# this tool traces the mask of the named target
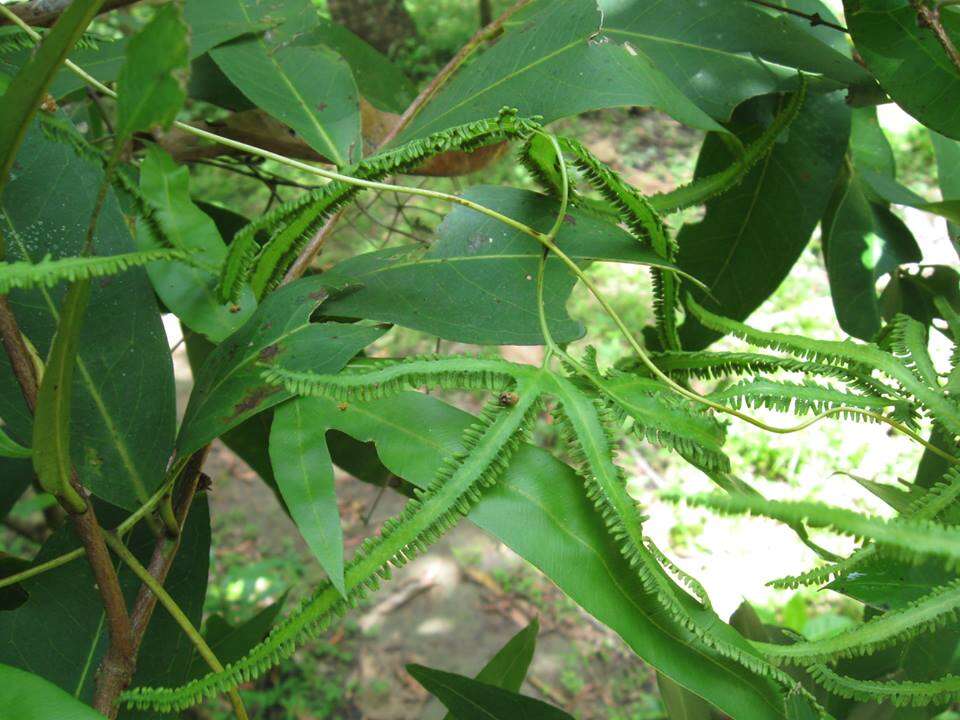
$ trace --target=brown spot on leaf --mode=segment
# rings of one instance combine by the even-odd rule
[[[254,410],[258,407],[270,396],[280,391],[280,387],[259,387],[252,390],[239,402],[234,405],[232,414],[227,421],[231,421],[248,412]]]
[[[263,348],[258,355],[258,359],[262,362],[270,362],[280,353],[280,349],[279,345],[275,343]]]

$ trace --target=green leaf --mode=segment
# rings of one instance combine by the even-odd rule
[[[31,461],[26,459],[22,460],[0,457],[0,475],[4,480],[0,485],[0,518],[6,517],[10,511],[33,481],[35,477]]]
[[[707,203],[704,220],[684,226],[678,235],[680,267],[707,285],[714,301],[695,288],[691,292],[701,304],[719,309],[724,316],[745,319],[779,286],[803,251],[826,206],[847,145],[850,113],[840,93],[810,97],[789,129],[787,137],[732,190]],[[745,103],[735,114],[733,130],[744,143],[754,138],[771,119],[776,105],[770,97]],[[731,155],[720,135],[711,134],[705,142],[697,164],[696,177],[708,176],[730,164]],[[718,338],[688,314],[679,332],[684,350],[702,349]]]
[[[185,0],[183,7],[183,16],[190,30],[190,42],[191,58],[196,58],[216,46],[241,36],[266,30],[294,18],[306,21],[309,16],[303,2],[276,2],[266,3],[253,0]]]
[[[661,673],[657,673],[657,683],[661,699],[664,705],[669,720],[709,720],[713,717],[710,705],[700,698]]]
[[[360,317],[399,324],[452,340],[480,344],[543,344],[538,314],[535,281],[543,248],[536,240],[490,217],[457,205],[438,228],[436,241],[428,248],[405,246],[353,257],[324,274],[333,283],[362,283],[359,291],[328,302],[321,309],[328,317]],[[583,267],[593,261],[604,260],[671,267],[669,263],[641,245],[623,229],[581,211],[570,210],[556,240],[559,247]],[[549,230],[559,210],[556,201],[532,192],[504,187],[478,186],[466,191],[465,197],[542,231]],[[577,339],[584,333],[581,325],[568,317],[564,306],[576,279],[556,257],[550,257],[545,272],[545,310],[552,334],[559,343]]]
[[[189,253],[190,262],[166,261],[153,263],[146,269],[154,288],[166,307],[178,317],[189,329],[202,334],[213,342],[219,342],[243,325],[255,309],[256,303],[249,288],[244,289],[236,306],[225,305],[219,302],[215,290],[219,275],[219,268],[226,256],[227,250],[214,221],[191,201],[189,189],[189,169],[178,165],[164,151],[152,146],[141,166],[140,187],[144,197],[157,213],[156,218],[175,246]],[[137,240],[142,248],[154,247],[157,243],[150,235],[145,224],[141,222]]]
[[[7,665],[0,665],[0,706],[7,717],[23,720],[50,720],[55,717],[59,720],[103,720],[103,716],[91,707],[77,700],[59,688],[38,676]]]
[[[339,592],[345,596],[343,537],[334,482],[334,475],[325,436],[325,429],[314,421],[312,415],[313,398],[296,398],[279,406],[275,411],[270,437],[270,457],[276,481],[287,507],[301,534]]]
[[[436,696],[459,720],[514,720],[519,717],[528,720],[573,720],[570,715],[554,707],[535,699],[515,693],[466,677],[410,663],[405,669],[432,694]]]
[[[58,498],[64,506],[72,512],[83,512],[87,504],[73,486],[73,471],[70,450],[70,427],[74,372],[80,331],[90,296],[90,280],[82,280],[70,285],[59,311],[59,321],[37,396],[33,429],[33,464],[41,487]]]
[[[538,619],[534,618],[526,627],[514,635],[494,656],[475,677],[477,681],[513,692],[517,692],[523,683],[534,654],[539,627]],[[455,720],[452,714],[448,712],[443,720]]]
[[[55,73],[102,5],[103,0],[75,0],[60,17],[53,29],[45,38],[36,52],[12,80],[3,95],[0,105],[0,190],[1,194],[13,167],[17,152],[24,139],[32,119],[36,113]]]
[[[296,131],[312,148],[338,166],[350,164],[360,159],[362,149],[358,90],[349,66],[338,54],[319,46],[302,46],[294,41],[298,36],[281,28],[266,35],[241,38],[211,50],[211,56],[233,84],[257,106]],[[252,22],[256,18],[244,2],[243,10]]]
[[[535,617],[526,627],[514,635],[496,654],[475,677],[476,680],[511,691],[518,691],[524,680],[533,657],[539,630],[539,622]]]
[[[857,50],[882,87],[894,101],[923,124],[948,137],[960,138],[960,118],[957,114],[955,98],[960,94],[960,75],[931,29],[922,27],[909,0],[844,0],[845,15],[850,32]],[[956,44],[960,44],[960,15],[947,8],[940,15],[943,26]]]
[[[398,138],[398,143],[480,117],[491,116],[503,105],[517,106],[522,115],[542,114],[547,121],[593,109],[635,105],[656,107],[688,125],[708,130],[720,130],[715,121],[728,119],[734,107],[750,97],[795,88],[798,67],[813,76],[813,89],[870,81],[868,75],[852,61],[795,24],[749,3],[726,0],[640,0],[601,3],[602,17],[595,2],[580,0],[566,3],[540,2],[511,19],[496,45],[458,72]],[[833,80],[817,79],[818,73]]]
[[[852,109],[851,122],[850,150],[855,167],[859,170],[867,170],[888,178],[895,178],[896,174],[895,159],[892,148],[879,123],[875,107]]]
[[[0,427],[0,457],[5,458],[27,458],[31,457],[32,453],[31,449],[24,447],[15,441]]]
[[[172,363],[154,295],[144,270],[133,268],[122,274],[93,283],[90,305],[80,337],[72,407],[71,455],[82,484],[94,494],[129,510],[136,508],[160,485],[172,449],[176,418]],[[55,259],[80,255],[89,219],[103,176],[101,168],[77,157],[69,147],[47,140],[38,129],[32,129],[21,153],[16,179],[5,189],[0,210],[0,230],[6,239],[9,259],[36,262],[48,254]],[[22,330],[44,358],[48,354],[65,288],[63,284],[54,287],[12,291],[8,298]],[[98,223],[93,250],[97,256],[119,255],[134,250],[128,227],[112,192],[108,192]],[[31,421],[14,380],[5,354],[0,354],[0,413],[10,434],[24,444],[30,436]]]
[[[79,559],[22,581],[21,586],[29,595],[28,600],[13,611],[0,613],[0,661],[38,674],[84,702],[90,702],[93,697],[96,671],[108,643],[108,633],[101,598],[87,560]],[[209,509],[205,496],[200,495],[194,502],[182,532],[180,549],[166,579],[165,586],[193,624],[200,624],[210,557],[210,530]],[[143,641],[134,682],[178,683],[186,680],[193,646],[166,611],[157,607]],[[34,559],[35,564],[43,563],[79,546],[71,528],[65,526],[53,534]],[[149,564],[157,539],[142,523],[132,534],[127,544],[142,563]],[[118,578],[128,606],[132,604],[142,583],[122,564],[118,569]],[[96,507],[98,518],[104,527],[112,527],[127,515],[101,503]]]
[[[949,139],[931,130],[930,135],[933,145],[937,163],[938,179],[941,193],[944,198],[960,198],[960,142]],[[960,222],[955,221],[948,225],[948,230],[955,249],[960,256]]]
[[[143,29],[129,41],[126,50],[126,58],[117,80],[117,142],[123,142],[135,133],[157,127],[168,128],[175,118],[186,97],[186,83],[188,63],[188,32],[179,4],[172,2],[163,6]]]
[[[397,65],[393,64],[389,59],[346,28],[321,18],[314,29],[296,40],[296,45],[309,47],[318,45],[326,47],[338,54],[349,64],[360,94],[374,106],[386,112],[402,113],[416,96],[416,88]]]
[[[278,387],[267,384],[261,377],[264,369],[280,359],[286,368],[336,373],[358,352],[383,334],[384,329],[337,323],[311,323],[310,317],[329,295],[330,285],[324,276],[303,279],[283,287],[268,296],[244,325],[215,349],[199,370],[177,441],[179,455],[191,453],[250,417],[289,398],[290,394]]]
[[[921,251],[909,229],[887,206],[869,201],[867,188],[854,168],[844,166],[822,221],[822,239],[833,304],[840,327],[850,335],[869,341],[882,326],[882,311],[876,288],[878,279],[902,264],[921,261]]]
[[[583,491],[582,480],[572,469],[541,449],[526,444],[519,449],[496,486],[487,491],[479,504],[469,513],[469,519],[498,538],[548,576],[560,589],[589,613],[618,633],[641,658],[732,716],[755,719],[782,718],[782,699],[774,685],[710,650],[664,612],[659,602],[647,593]],[[420,487],[426,486],[445,459],[463,450],[459,437],[474,417],[429,396],[408,392],[386,400],[350,404],[344,412],[331,400],[319,421],[361,440],[375,442],[382,462],[396,475]]]

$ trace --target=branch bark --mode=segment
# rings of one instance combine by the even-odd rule
[[[47,27],[52,25],[70,4],[73,0],[33,0],[29,2],[11,5],[9,9],[28,24],[35,27]],[[106,0],[100,10],[101,14],[139,2],[139,0]],[[0,17],[0,25],[11,24],[10,19]]]
[[[117,693],[129,683],[135,666],[132,625],[114,565],[104,542],[89,494],[83,488],[74,471],[71,482],[87,503],[83,513],[68,513],[75,532],[83,546],[105,609],[109,638],[109,645],[98,675],[94,707],[108,717],[115,717],[115,712],[111,714],[113,702],[104,688],[118,687]],[[39,384],[35,366],[17,322],[5,296],[0,296],[0,336],[25,401],[31,412],[35,409]]]
[[[938,3],[935,7],[930,7],[922,0],[910,0],[916,12],[919,24],[932,31],[954,67],[960,74],[960,53],[942,23],[940,13],[942,3]]]

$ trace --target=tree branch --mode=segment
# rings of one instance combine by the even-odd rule
[[[70,4],[73,0],[33,0],[29,2],[11,5],[9,9],[28,24],[32,26],[50,26],[54,23]],[[118,8],[134,4],[140,0],[106,0],[99,12],[102,14]],[[12,21],[4,17],[0,17],[0,25],[10,24]]]
[[[911,0],[911,4],[917,13],[918,22],[921,26],[929,29],[933,32],[955,69],[960,73],[960,53],[944,26],[941,20],[940,12],[943,5],[953,3],[939,3],[934,7],[930,7],[922,0]]]
[[[814,27],[819,26],[827,27],[845,33],[849,32],[846,27],[824,19],[819,13],[807,13],[766,0],[748,0],[746,1],[781,12],[805,19]]]
[[[83,513],[68,513],[75,532],[84,548],[105,609],[110,642],[98,677],[94,705],[97,710],[110,717],[112,702],[106,705],[100,689],[104,685],[126,687],[134,671],[133,636],[131,622],[113,563],[105,544],[89,495],[80,483],[74,470],[71,483],[86,501],[86,507]],[[36,406],[39,385],[35,366],[17,322],[5,296],[0,296],[0,336],[27,405],[32,412]]]

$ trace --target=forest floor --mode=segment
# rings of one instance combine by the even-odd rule
[[[516,632],[538,617],[541,629],[535,659],[522,691],[564,707],[583,720],[646,720],[663,717],[654,673],[617,637],[572,604],[534,568],[468,522],[462,522],[321,640],[314,641],[243,693],[252,715],[259,718],[400,720],[443,717],[443,710],[403,669],[412,661],[472,676]],[[689,493],[713,489],[704,475],[654,447],[637,444],[621,448],[632,492],[651,517],[645,529],[683,568],[703,581],[720,615],[727,618],[744,599],[763,616],[814,638],[854,622],[847,606],[826,592],[775,592],[764,585],[771,579],[814,566],[815,556],[788,530],[770,521],[708,517],[704,512],[659,503],[655,491],[677,486]],[[224,612],[238,621],[285,596],[288,607],[324,575],[272,493],[243,462],[218,443],[209,462],[214,542],[208,611]],[[875,426],[824,426],[798,437],[772,437],[742,426],[731,427],[728,447],[738,473],[768,497],[801,499],[819,494],[835,504],[883,513],[883,505],[840,471],[893,483],[909,474],[918,452],[898,437],[878,444]],[[660,192],[690,178],[701,137],[658,113],[611,111],[568,122],[557,131],[575,134],[644,192]],[[838,338],[817,241],[813,242],[780,290],[750,320],[758,326]],[[336,486],[348,554],[402,505],[403,498],[340,474]],[[648,280],[621,267],[607,266],[591,271],[631,324],[641,326],[650,320]],[[611,325],[584,294],[574,294],[570,313],[586,322],[604,363],[627,352]],[[432,343],[416,333],[395,329],[376,348],[383,355],[433,350]],[[387,207],[378,222],[404,222],[403,231],[414,237],[429,237],[429,226],[411,206],[410,216]],[[519,170],[507,161],[459,183],[492,182],[519,183]],[[916,216],[907,218],[922,243],[934,243],[944,228]],[[190,374],[182,348],[175,355],[181,399],[189,392]],[[347,225],[367,241],[376,229],[358,214]],[[511,359],[537,361],[537,350],[517,349]],[[829,538],[822,541],[838,553],[851,547]],[[922,164],[906,170],[920,177],[931,170]],[[197,713],[198,717],[228,717],[217,709]],[[356,252],[357,244],[345,237],[342,252]],[[327,263],[339,258],[336,244],[328,251]],[[443,352],[461,349],[444,343]]]

